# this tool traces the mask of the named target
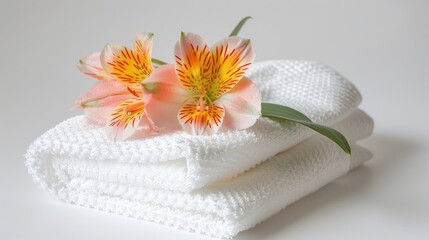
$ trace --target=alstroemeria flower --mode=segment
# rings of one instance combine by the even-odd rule
[[[156,128],[145,111],[145,104],[143,97],[142,83],[151,73],[153,69],[151,58],[153,39],[153,33],[140,33],[135,38],[133,50],[123,46],[115,45],[107,45],[101,53],[94,53],[81,60],[78,66],[82,72],[100,80],[94,87],[81,98],[79,104],[85,111],[90,119],[101,124],[105,124],[108,130],[108,134],[114,139],[118,139],[122,140],[129,137],[141,127],[153,132]]]
[[[151,92],[151,98],[157,102],[167,101],[169,105],[156,121],[162,125],[169,123],[162,120],[171,118],[171,113],[175,114],[184,130],[189,133],[199,135],[209,135],[217,132],[221,126],[232,129],[244,129],[252,126],[261,115],[261,97],[258,88],[244,74],[254,60],[254,53],[250,40],[237,37],[230,37],[216,44],[210,49],[200,36],[192,33],[182,33],[180,38],[175,47],[175,56],[176,62],[175,67],[171,65],[161,67],[155,71],[146,82],[149,86],[144,89]],[[147,112],[157,111],[148,105]]]

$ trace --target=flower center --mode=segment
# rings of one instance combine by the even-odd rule
[[[199,97],[198,95],[198,100],[196,104],[196,107],[198,111],[207,111],[209,108],[213,103],[213,102],[207,94],[207,90],[202,87],[198,89]]]
[[[200,97],[197,103],[197,110],[200,111],[205,111],[209,109],[207,108],[209,108],[205,102],[203,97]]]
[[[198,90],[198,92],[202,95],[200,96],[205,97],[207,93],[207,89],[206,91],[203,87],[200,87]]]

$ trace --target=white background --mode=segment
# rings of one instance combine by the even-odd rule
[[[34,185],[26,171],[23,155],[30,143],[46,130],[63,120],[81,112],[70,110],[74,100],[96,81],[78,72],[75,66],[78,59],[92,52],[101,50],[106,43],[131,44],[135,33],[142,30],[154,32],[156,39],[153,53],[155,57],[172,62],[173,46],[181,30],[199,33],[209,43],[213,43],[228,35],[234,25],[244,16],[253,16],[240,35],[252,39],[257,55],[257,61],[282,58],[315,60],[330,65],[355,83],[363,95],[362,107],[374,118],[376,125],[374,135],[361,143],[374,153],[374,158],[362,167],[296,203],[253,229],[239,234],[238,239],[429,239],[429,93],[429,6],[428,1],[394,0],[340,1],[247,1],[243,0],[229,1],[110,1],[9,1],[1,0],[0,7],[0,226],[0,239],[128,239],[207,239],[206,237],[115,215],[65,204],[57,201]]]

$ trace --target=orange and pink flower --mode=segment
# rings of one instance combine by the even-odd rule
[[[94,53],[79,61],[78,67],[82,72],[99,80],[92,89],[81,97],[78,104],[84,110],[91,121],[101,124],[105,124],[108,130],[108,135],[115,139],[123,140],[134,134],[137,130],[142,129],[152,132],[156,132],[156,127],[145,111],[145,104],[143,97],[142,83],[152,72],[154,68],[151,61],[151,55],[153,40],[153,33],[138,33],[135,39],[133,50],[123,46],[115,45],[107,45],[101,53]]]
[[[93,88],[82,96],[77,105],[84,110],[89,120],[106,126],[110,137],[121,140],[127,139],[139,131],[141,136],[180,129],[180,127],[187,133],[198,135],[208,135],[216,133],[222,129],[243,129],[253,126],[260,116],[279,118],[302,124],[320,133],[337,143],[347,154],[351,155],[350,146],[345,137],[337,130],[314,123],[305,115],[289,107],[271,103],[262,103],[260,92],[250,79],[243,76],[254,61],[254,51],[250,41],[236,36],[244,23],[250,17],[245,17],[234,29],[230,37],[219,42],[210,48],[199,35],[191,33],[182,33],[180,39],[175,46],[175,64],[169,64],[156,68],[152,65],[152,59],[158,66],[165,63],[151,58],[153,39],[153,33],[139,33],[135,39],[133,51],[126,47],[115,45],[107,45],[101,53],[94,53],[79,61],[78,67],[82,72],[99,80]]]
[[[207,135],[215,133],[222,127],[226,129],[244,129],[252,126],[261,115],[261,97],[258,88],[244,74],[253,62],[254,58],[254,53],[250,40],[237,37],[229,37],[209,48],[200,36],[192,33],[182,33],[180,38],[175,47],[175,65],[168,65],[157,68],[144,83],[144,91],[150,102],[147,106],[146,111],[157,125],[169,127],[179,123],[186,132],[198,135]]]

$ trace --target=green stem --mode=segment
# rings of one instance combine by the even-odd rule
[[[233,36],[237,36],[241,29],[243,27],[247,20],[252,19],[252,17],[248,16],[244,18],[238,23],[229,36],[231,37]]]

